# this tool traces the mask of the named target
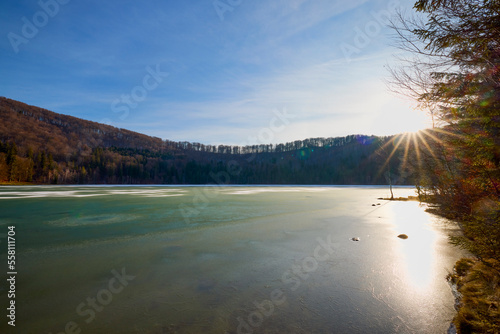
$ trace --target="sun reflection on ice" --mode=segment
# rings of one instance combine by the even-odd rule
[[[400,203],[392,208],[396,217],[395,223],[397,235],[401,233],[408,235],[409,239],[398,239],[403,259],[407,269],[408,281],[418,293],[429,288],[435,274],[436,250],[435,246],[437,234],[431,227],[432,222],[428,214],[414,202]],[[404,222],[399,218],[404,217]]]

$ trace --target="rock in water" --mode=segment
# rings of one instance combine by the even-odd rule
[[[352,241],[360,241],[360,238],[356,237],[351,238]]]
[[[401,234],[397,236],[399,237],[398,238],[404,239],[408,239],[408,236],[405,234]]]

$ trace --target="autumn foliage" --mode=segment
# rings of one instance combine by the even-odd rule
[[[0,181],[29,182],[44,184],[218,184],[322,184],[387,184],[386,168],[391,167],[391,184],[413,184],[412,175],[400,173],[402,149],[394,151],[394,137],[381,137],[357,135],[333,138],[314,138],[279,144],[257,144],[245,146],[214,145],[186,142],[174,142],[56,113],[5,98],[0,98]]]

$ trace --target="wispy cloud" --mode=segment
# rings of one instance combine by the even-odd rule
[[[407,103],[396,99],[387,92],[381,77],[387,54],[381,54],[371,57],[366,57],[348,65],[344,61],[337,59],[325,63],[263,76],[241,78],[241,85],[246,87],[247,92],[235,96],[228,94],[216,100],[187,103],[172,102],[157,106],[154,113],[157,124],[171,124],[166,127],[151,125],[149,129],[162,137],[188,141],[190,137],[197,141],[221,143],[221,138],[225,138],[227,143],[236,143],[243,134],[247,137],[255,134],[268,125],[274,110],[285,108],[296,117],[287,129],[275,137],[274,142],[289,141],[300,138],[337,136],[358,133],[386,135],[410,130],[416,126],[423,126],[421,118],[416,124],[415,114]],[[407,128],[400,127],[406,117],[410,117],[412,121]],[[184,124],[182,131],[175,124]]]
[[[372,38],[365,48],[348,62],[341,50],[342,43],[353,43],[356,27],[364,27],[372,18],[372,12],[387,9],[387,2],[380,0],[305,0],[245,1],[220,20],[210,1],[179,2],[154,0],[146,3],[90,0],[85,2],[70,2],[17,56],[12,53],[6,39],[0,40],[0,71],[4,74],[0,80],[2,95],[71,115],[96,121],[106,120],[117,126],[173,140],[190,140],[208,143],[240,143],[267,126],[274,110],[285,108],[296,116],[286,129],[275,136],[274,142],[320,136],[324,137],[357,133],[387,134],[399,132],[406,123],[399,115],[412,115],[409,104],[397,100],[386,92],[382,79],[386,74],[383,69],[391,54],[383,31]],[[148,66],[160,65],[170,75],[124,118],[112,111],[111,103],[141,84]],[[39,8],[28,0],[4,5],[7,15],[0,26],[6,30],[21,29],[20,17],[32,15]],[[397,121],[382,121],[388,116]]]

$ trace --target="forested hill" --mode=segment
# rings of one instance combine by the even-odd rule
[[[0,182],[31,182],[43,184],[55,183],[64,184],[367,184],[387,184],[389,175],[393,183],[407,184],[412,182],[411,177],[402,177],[400,170],[402,153],[400,149],[393,152],[392,138],[356,135],[334,138],[316,138],[275,145],[255,145],[242,147],[222,145],[216,146],[185,142],[175,142],[64,115],[5,98],[0,97]]]
[[[2,97],[0,97],[0,138],[6,141],[15,141],[18,146],[29,147],[35,150],[42,148],[46,149],[53,154],[72,154],[80,146],[86,145],[91,148],[100,147],[122,147],[138,149],[148,149],[153,150],[161,148],[163,143],[161,139],[114,127],[53,112]]]

